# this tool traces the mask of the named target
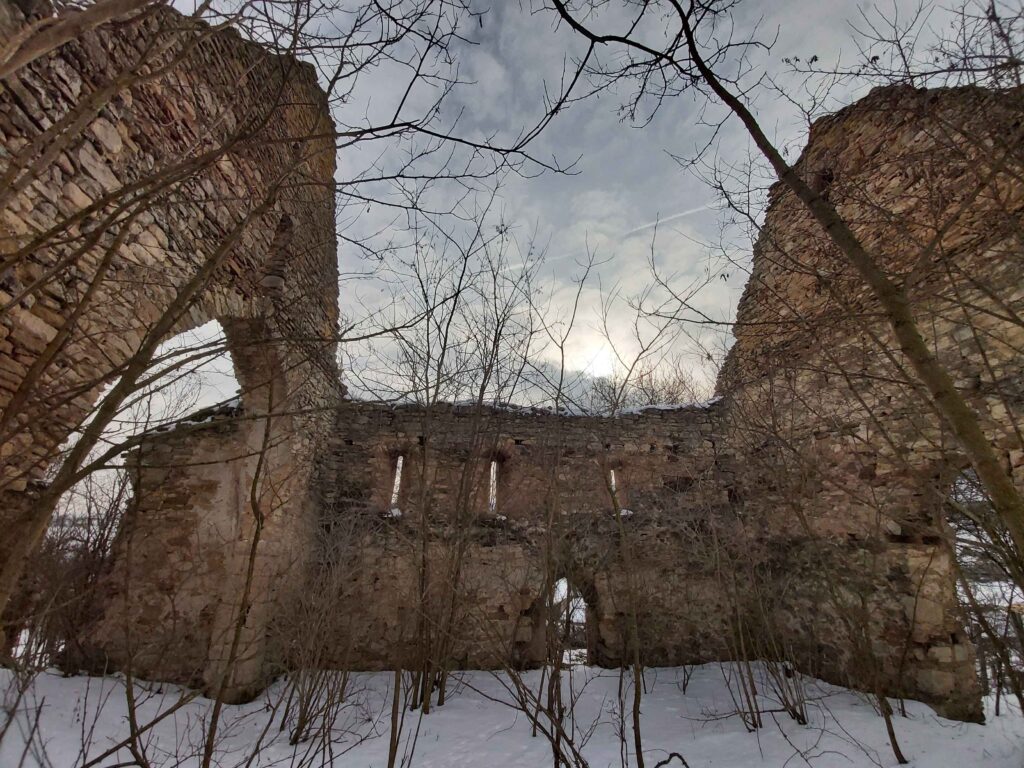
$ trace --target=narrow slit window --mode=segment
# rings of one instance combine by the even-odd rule
[[[492,460],[490,464],[489,487],[489,512],[493,514],[496,510],[497,504],[497,491],[498,469],[498,461]]]
[[[616,474],[614,469],[609,469],[609,486],[612,497],[613,505],[617,508],[616,513],[621,517],[628,517],[633,515],[632,510],[619,507],[621,501],[617,494],[617,483]]]
[[[391,507],[395,508],[398,504],[400,494],[402,473],[404,460],[404,456],[399,455],[396,460],[394,477],[391,496]]]

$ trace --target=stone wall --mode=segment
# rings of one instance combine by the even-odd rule
[[[808,671],[837,682],[921,698],[952,717],[979,717],[973,654],[955,598],[955,571],[945,521],[947,496],[966,461],[920,391],[870,293],[793,195],[776,187],[738,318],[736,341],[718,384],[724,400],[695,422],[690,413],[670,429],[649,414],[631,422],[492,413],[454,450],[447,436],[465,432],[472,413],[443,417],[401,412],[359,417],[339,425],[333,448],[344,509],[386,509],[395,455],[405,454],[411,471],[401,522],[387,521],[388,528],[416,527],[416,477],[428,477],[434,516],[464,507],[485,518],[486,467],[494,456],[500,461],[499,492],[508,526],[537,564],[532,571],[570,574],[591,604],[590,658],[615,666],[626,656],[621,532],[612,514],[605,473],[618,468],[635,555],[632,566],[646,662],[654,664],[736,656],[739,637],[733,611],[766,642],[754,654],[788,656]],[[891,279],[906,286],[916,317],[932,346],[975,408],[1008,468],[1022,480],[1021,422],[1024,277],[1021,242],[1020,94],[968,89],[931,91],[897,88],[877,91],[862,102],[816,123],[797,170],[839,208]],[[500,637],[519,643],[510,657],[525,663],[538,644],[523,627],[536,617],[517,587],[501,599],[468,597],[484,614],[507,617]],[[393,645],[376,629],[350,646],[378,665]],[[471,501],[460,504],[455,491],[473,456]],[[355,616],[396,609],[354,600]],[[388,530],[388,542],[423,540],[422,530],[400,535]],[[460,654],[457,663],[485,664],[484,655]],[[564,526],[543,515],[553,508],[567,518]],[[438,442],[433,458],[419,458],[431,441]],[[444,538],[435,519],[426,539]],[[475,549],[466,566],[480,578]],[[402,560],[408,570],[418,562],[412,550]],[[676,492],[695,485],[699,497]],[[361,446],[370,430],[373,449]],[[660,445],[681,446],[663,454]]]
[[[739,307],[735,342],[718,385],[729,401],[729,434],[748,468],[739,491],[748,514],[776,536],[788,531],[796,544],[786,556],[797,577],[782,621],[827,677],[854,680],[945,704],[946,712],[977,715],[973,651],[965,637],[954,594],[955,583],[945,505],[956,476],[967,466],[954,437],[940,423],[867,286],[791,192],[779,185],[773,188],[765,225],[755,248],[753,272]],[[1024,157],[1020,151],[1022,94],[969,88],[934,90],[878,89],[860,102],[816,123],[796,170],[840,211],[890,280],[906,289],[919,329],[979,416],[995,450],[1024,488],[1024,454],[1019,431],[1024,413],[1024,331],[1019,321],[1024,298],[1021,222]]]
[[[327,102],[311,66],[271,53],[229,29],[214,29],[157,4],[131,17],[90,30],[10,76],[0,91],[0,295],[0,485],[5,545],[26,534],[14,525],[32,515],[32,491],[107,388],[129,373],[141,348],[212,320],[221,322],[231,351],[247,423],[222,444],[207,443],[209,461],[221,461],[265,440],[270,449],[252,495],[241,492],[217,512],[233,519],[232,548],[245,552],[253,500],[291,523],[292,534],[306,527],[316,448],[330,426],[340,388],[334,355],[338,307],[333,181],[336,151]],[[17,4],[1,0],[0,39],[10,39],[26,22]],[[222,474],[253,472],[249,458],[226,464]],[[264,631],[254,625],[245,629],[256,657]],[[177,624],[197,623],[191,632],[209,631],[186,610]],[[237,566],[234,552],[223,553],[225,574]],[[260,578],[289,574],[269,565]],[[169,614],[147,610],[147,621],[161,621]],[[207,490],[183,480],[203,502]],[[118,572],[111,585],[131,580]]]
[[[102,619],[90,634],[97,658],[147,677],[216,686],[233,654],[241,660],[230,695],[244,697],[275,669],[309,661],[310,625],[292,622],[298,610],[320,619],[316,663],[361,668],[408,667],[425,654],[450,667],[531,666],[545,658],[545,596],[563,576],[587,599],[587,647],[592,662],[616,667],[631,657],[633,617],[644,664],[677,664],[747,655],[791,659],[804,670],[842,683],[924,699],[957,718],[979,716],[973,657],[956,605],[944,499],[965,462],[913,381],[872,296],[790,192],[775,188],[719,388],[723,399],[706,407],[658,409],[611,418],[564,416],[541,411],[443,406],[428,409],[337,401],[332,341],[337,316],[332,194],[334,151],[326,105],[311,69],[158,7],[128,23],[99,28],[21,71],[0,95],[2,252],[0,342],[4,523],[10,531],[31,509],[39,480],[63,443],[205,264],[218,267],[167,334],[217,318],[225,328],[243,391],[240,405],[204,413],[173,430],[149,434],[130,459],[137,494],[119,535]],[[985,421],[984,427],[1017,479],[1024,480],[1021,439],[1024,272],[1020,239],[1020,94],[888,89],[816,123],[797,170],[842,212],[892,279],[906,285],[927,338]],[[24,22],[15,6],[3,0],[0,27],[6,36]],[[237,614],[245,590],[253,599],[241,626]],[[399,456],[403,475],[398,499],[391,500]],[[490,501],[491,463],[496,467],[496,500]],[[252,583],[243,575],[255,550]]]
[[[324,525],[332,542],[346,536],[354,544],[345,551],[351,578],[338,602],[351,617],[351,638],[344,643],[350,664],[380,668],[410,664],[421,648],[410,629],[422,612],[417,578],[424,560],[421,542],[428,541],[426,560],[431,583],[440,595],[430,599],[426,624],[454,637],[453,664],[471,667],[538,664],[544,657],[544,591],[564,577],[588,600],[589,654],[593,662],[617,667],[626,658],[629,603],[623,545],[636,552],[635,593],[646,663],[662,665],[722,657],[721,649],[693,641],[696,634],[721,635],[722,620],[714,599],[695,599],[702,589],[714,593],[706,565],[689,556],[684,545],[695,519],[726,513],[733,461],[721,445],[719,405],[652,410],[613,418],[563,417],[545,411],[446,406],[427,409],[346,402],[330,442],[334,496],[326,501]],[[444,601],[454,584],[461,617],[448,629]],[[396,504],[392,503],[397,457],[402,456],[401,488]],[[496,466],[496,500],[490,508],[490,463]]]
[[[239,406],[217,409],[217,420],[204,410],[158,440],[150,440],[126,459],[134,481],[134,498],[119,531],[112,568],[102,584],[102,617],[89,631],[85,644],[95,669],[128,667],[144,678],[186,682],[197,687],[215,687],[232,657],[233,683],[228,690],[229,698],[244,699],[261,689],[273,660],[267,657],[266,637],[271,623],[299,588],[315,543],[315,521],[307,494],[280,493],[310,483],[310,468],[295,461],[291,437],[266,445],[264,421]],[[242,634],[233,653],[240,606],[247,588],[249,595]],[[252,584],[245,584],[256,533],[256,509],[262,518],[255,554]]]
[[[544,605],[555,580],[565,577],[587,602],[587,649],[590,662],[614,668],[632,660],[631,625],[636,617],[641,660],[652,667],[748,657],[788,658],[815,675],[872,689],[875,685],[842,625],[859,622],[877,663],[887,667],[883,688],[931,701],[952,716],[976,717],[970,650],[955,612],[949,561],[934,538],[867,537],[858,524],[849,496],[800,492],[786,485],[786,462],[779,458],[774,485],[763,482],[758,457],[736,452],[745,447],[730,400],[699,407],[655,408],[614,418],[558,416],[546,411],[444,406],[429,409],[348,401],[340,407],[323,466],[318,555],[307,583],[315,585],[280,616],[274,658],[285,667],[306,662],[357,669],[411,668],[421,663],[425,652],[438,664],[459,668],[531,667],[543,663],[552,627]],[[140,464],[137,485],[158,501],[139,505],[139,520],[173,563],[203,563],[202,537],[182,536],[182,519],[196,504],[186,484],[160,468],[203,459],[205,443],[236,420],[227,414],[159,440]],[[162,603],[175,604],[191,599],[188,578],[166,578],[152,568],[135,580],[144,595],[150,578],[160,578]],[[155,621],[145,633],[154,656],[178,642]],[[830,598],[824,587],[838,584],[843,598],[865,598],[863,609]],[[800,504],[822,524],[810,532],[797,525]],[[490,463],[497,464],[496,504],[490,505]],[[296,622],[296,610],[306,617],[331,615],[329,624]],[[400,492],[392,499],[398,457],[402,458]],[[202,518],[215,516],[217,503],[200,506]],[[114,608],[109,626],[123,626],[123,616]],[[875,484],[876,495],[902,491]]]
[[[565,576],[588,600],[587,645],[592,662],[616,667],[631,657],[631,621],[636,615],[641,657],[649,666],[751,656],[787,658],[809,672],[840,683],[924,699],[952,717],[977,718],[980,712],[973,657],[956,604],[954,570],[943,516],[950,485],[966,464],[907,373],[870,296],[791,195],[776,187],[738,318],[736,341],[718,384],[723,399],[705,408],[659,409],[612,418],[568,417],[541,411],[444,406],[428,409],[348,402],[340,406],[323,453],[317,507],[319,538],[307,583],[318,583],[324,607],[342,618],[325,631],[332,649],[316,662],[359,668],[408,667],[426,654],[442,665],[478,667],[537,665],[545,653],[545,597],[555,579]],[[1019,186],[1005,151],[1006,174],[986,172],[986,163],[1017,129],[1015,95],[996,96],[977,90],[927,92],[892,88],[818,123],[798,168],[840,208],[895,280],[907,281],[916,312],[935,348],[983,415],[994,443],[1018,474],[1022,455],[1012,429],[1020,411],[1021,301]],[[181,511],[193,505],[140,453],[139,488],[158,488],[159,505],[140,504],[139,522],[183,563],[204,559],[193,539],[171,537]],[[146,450],[204,454],[202,430],[163,437]],[[275,659],[286,666],[304,652],[285,636],[275,638]],[[981,114],[988,135],[954,130],[958,122],[974,125]],[[496,464],[497,504],[489,502],[491,462]],[[403,464],[399,497],[391,503],[398,457]]]
[[[734,469],[716,425],[722,423],[720,405],[652,409],[615,418],[561,417],[546,411],[444,406],[429,409],[348,401],[340,406],[321,469],[319,546],[309,582],[323,590],[311,606],[309,593],[291,598],[311,615],[334,615],[319,663],[361,669],[408,668],[422,658],[423,648],[451,667],[482,668],[536,666],[546,658],[546,599],[556,580],[566,578],[588,601],[588,651],[592,662],[612,667],[630,662],[629,624],[636,610],[644,663],[658,666],[729,658],[727,599],[704,546],[694,546],[714,518],[725,531],[736,517],[729,505]],[[235,486],[239,463],[207,465],[220,443],[237,443],[238,413],[224,410],[148,442],[135,461],[137,502],[125,527],[152,550],[140,550],[139,562],[164,564],[135,569],[126,602],[110,604],[96,644],[109,651],[126,624],[136,631],[134,659],[152,675],[164,679],[192,679],[203,666],[217,600],[209,585],[221,585],[219,543],[226,538],[223,494]],[[294,612],[284,609],[276,661],[285,665],[309,648],[294,636]],[[176,607],[193,605],[183,613],[204,618],[189,628],[188,654],[168,653],[180,643]],[[490,505],[490,463],[496,463],[496,504]],[[400,493],[392,499],[398,457],[402,457]]]

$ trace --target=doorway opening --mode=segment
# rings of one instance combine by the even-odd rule
[[[565,578],[561,578],[554,585],[551,614],[549,619],[553,637],[557,639],[558,645],[562,653],[562,661],[565,666],[583,665],[589,663],[588,605],[581,592]]]

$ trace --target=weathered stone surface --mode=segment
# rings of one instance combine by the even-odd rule
[[[0,191],[0,257],[18,256],[0,283],[0,406],[19,405],[0,446],[6,522],[17,523],[30,507],[33,481],[183,285],[263,198],[276,193],[273,206],[253,220],[200,301],[181,316],[177,331],[217,318],[224,324],[244,393],[242,405],[148,437],[131,459],[137,496],[119,537],[104,616],[90,637],[99,654],[144,676],[211,686],[227,664],[258,510],[264,519],[234,687],[239,697],[299,653],[294,639],[275,630],[317,576],[341,563],[323,611],[337,614],[317,662],[359,668],[408,667],[426,653],[445,666],[529,666],[544,658],[546,580],[567,577],[588,602],[587,644],[593,662],[617,667],[630,657],[633,616],[644,664],[676,664],[749,655],[783,657],[834,681],[925,699],[958,718],[979,715],[973,656],[957,612],[943,501],[965,459],[914,386],[870,292],[791,193],[776,187],[739,313],[735,344],[719,382],[722,400],[706,408],[659,410],[606,419],[496,409],[387,407],[368,403],[336,403],[331,338],[337,315],[331,184],[334,150],[329,121],[311,70],[281,62],[229,32],[210,33],[164,8],[131,23],[93,32],[24,70],[0,97],[0,130],[11,187]],[[1022,416],[1021,327],[1010,318],[1024,314],[1020,162],[1003,148],[1020,145],[1019,93],[888,89],[817,123],[797,169],[835,203],[892,278],[907,284],[922,330],[983,418],[992,442],[1024,484],[1024,455],[1012,429]],[[117,73],[168,64],[180,53],[184,60],[112,95],[43,169],[24,175],[16,156]],[[220,143],[231,148],[158,195],[131,223],[103,224],[97,216],[124,187]],[[129,227],[94,303],[68,326],[120,226]],[[38,382],[24,383],[30,369],[64,328],[71,336]],[[140,62],[145,40],[169,40],[154,61]],[[391,498],[397,457],[404,471],[397,516]],[[497,505],[488,500],[490,462],[498,465]],[[2,29],[20,24],[15,7],[3,1]],[[254,483],[268,428],[273,431],[264,472]],[[84,250],[48,234],[53,228],[89,243]],[[232,131],[255,122],[260,128],[235,144]],[[295,172],[314,182],[274,187]],[[288,413],[266,419],[270,399]],[[989,173],[996,156],[1006,172]]]
[[[777,536],[787,531],[829,544],[835,569],[850,568],[862,586],[849,595],[835,594],[828,569],[806,568],[806,577],[794,580],[789,599],[805,640],[822,646],[822,675],[869,685],[880,677],[883,687],[935,702],[955,716],[979,716],[974,660],[958,615],[944,504],[954,479],[968,464],[917,385],[871,291],[791,192],[779,185],[773,189],[765,228],[755,248],[754,269],[738,310],[736,340],[718,385],[728,396],[733,450],[747,458],[741,493],[747,510]],[[1024,203],[1020,153],[1022,94],[970,88],[937,90],[877,89],[862,101],[814,124],[810,142],[796,169],[838,208],[888,277],[907,290],[919,329],[978,414],[994,448],[1011,462],[1024,405],[1021,311],[1024,306],[1021,214]]]
[[[11,499],[48,470],[64,442],[87,417],[103,388],[115,380],[165,317],[175,321],[165,338],[215,319],[228,338],[248,420],[237,432],[233,456],[260,445],[259,436],[269,430],[271,453],[254,495],[274,510],[265,549],[300,555],[309,548],[308,500],[317,444],[330,428],[339,387],[334,354],[337,317],[337,271],[333,197],[335,149],[327,104],[312,67],[273,55],[230,30],[215,31],[158,3],[129,19],[97,28],[16,72],[0,91],[0,252],[0,341],[0,494]],[[171,612],[136,593],[140,632],[150,622],[166,621],[185,659],[200,646],[203,659],[186,676],[182,660],[173,673],[181,679],[213,681],[229,612],[234,610],[245,524],[253,515],[250,495],[239,486],[221,496],[219,511],[235,522],[219,566],[197,568],[209,578],[190,581],[231,603],[219,613],[206,602],[186,601]],[[246,622],[245,638],[254,662],[236,675],[239,690],[260,680],[263,627],[274,594],[262,585],[293,573],[270,554],[261,561],[257,600]],[[166,589],[183,576],[170,553],[148,552],[155,583]],[[8,40],[25,22],[16,3],[0,0],[0,39]],[[0,511],[4,545],[16,538],[24,504],[15,500]],[[188,283],[209,263],[219,265],[195,299],[182,303]],[[249,458],[223,466],[237,484],[250,480],[254,465]],[[169,497],[207,499],[217,483],[216,472],[207,491],[187,482]],[[279,281],[272,293],[259,286],[270,264]]]

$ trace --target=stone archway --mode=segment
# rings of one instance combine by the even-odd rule
[[[558,645],[563,651],[565,664],[585,664],[598,665],[603,656],[601,644],[601,612],[597,603],[598,595],[594,584],[577,573],[569,573],[559,578],[552,587],[552,598],[550,602],[553,611],[546,617],[549,636],[558,638]]]
[[[263,450],[261,490],[248,496],[236,493],[229,512],[237,522],[252,516],[254,499],[273,498],[274,526],[267,529],[268,561],[295,546],[287,520],[298,520],[310,491],[318,445],[329,430],[340,385],[333,351],[338,309],[333,183],[335,152],[328,106],[312,68],[245,41],[234,30],[214,30],[163,6],[154,6],[128,20],[97,28],[16,72],[0,96],[3,138],[10,151],[0,164],[5,184],[0,204],[0,521],[10,533],[0,554],[5,582],[16,573],[40,522],[39,483],[60,458],[60,448],[90,414],[104,388],[124,379],[156,343],[214,319],[224,327],[242,391],[242,407],[202,439],[181,435],[180,450],[215,449],[240,479],[253,472],[253,455]],[[0,1],[0,36],[8,38],[28,21],[15,3]],[[204,471],[185,459],[177,470],[186,488],[202,486]],[[280,569],[268,566],[260,579]]]

